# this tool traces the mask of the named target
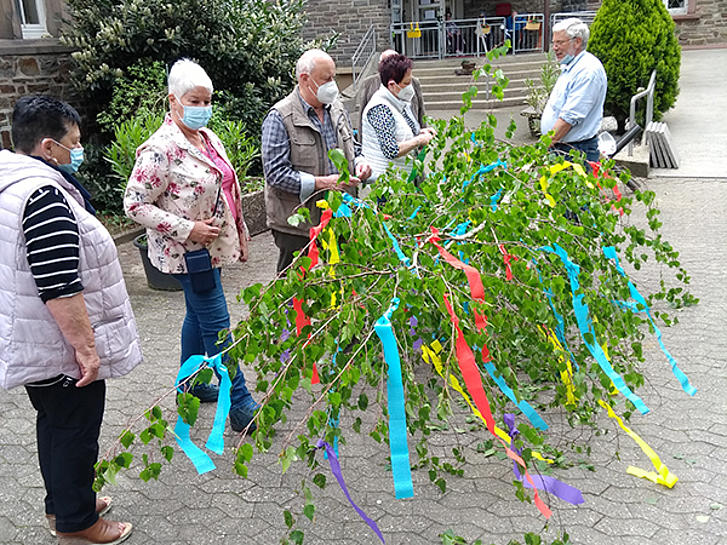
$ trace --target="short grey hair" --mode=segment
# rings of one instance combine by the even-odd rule
[[[582,49],[586,49],[590,33],[588,25],[578,18],[567,18],[555,24],[552,29],[553,33],[563,31],[565,31],[570,39],[577,38],[581,38],[582,42]]]
[[[296,79],[300,80],[301,75],[306,74],[310,75],[314,68],[317,60],[320,59],[333,60],[328,53],[320,49],[310,49],[302,54],[296,64]]]
[[[397,51],[393,49],[386,49],[380,54],[379,61],[380,62],[387,58],[387,57],[395,55],[399,55]]]
[[[196,87],[203,87],[213,93],[213,86],[211,80],[204,69],[197,63],[187,58],[183,58],[175,62],[168,74],[168,87],[169,93],[173,94],[180,99],[188,92]]]

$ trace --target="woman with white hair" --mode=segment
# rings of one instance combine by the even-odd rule
[[[230,318],[221,284],[220,269],[224,265],[247,260],[248,231],[242,215],[239,182],[219,138],[206,126],[212,115],[212,82],[202,67],[189,59],[181,59],[172,66],[168,78],[170,110],[160,128],[137,149],[135,166],[128,182],[124,199],[124,208],[129,217],[147,228],[149,261],[161,272],[173,274],[180,282],[184,290],[186,310],[181,336],[181,363],[194,355],[215,355],[223,348],[217,343],[219,332],[230,327]],[[230,422],[234,431],[242,431],[252,422],[257,406],[246,386],[243,373],[239,369],[232,380]],[[188,390],[204,402],[216,401],[218,393],[218,386],[200,384]]]

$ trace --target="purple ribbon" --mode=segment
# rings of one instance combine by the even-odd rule
[[[535,487],[539,490],[543,490],[563,500],[574,505],[578,505],[584,503],[584,499],[580,490],[558,480],[550,476],[535,475],[531,474]],[[522,457],[522,449],[515,449],[514,444],[514,439],[520,433],[515,427],[515,415],[511,413],[504,414],[503,419],[508,428],[508,433],[511,439],[511,449]],[[513,461],[513,469],[516,479],[522,482],[525,488],[532,488],[529,482],[523,479],[517,464]]]
[[[380,538],[381,542],[385,544],[384,538],[376,523],[364,513],[364,511],[357,506],[352,499],[345,484],[338,459],[333,449],[330,444],[322,440],[317,441],[316,448],[324,448],[327,455],[331,470],[339,484],[344,494],[353,508],[366,523],[375,533]]]

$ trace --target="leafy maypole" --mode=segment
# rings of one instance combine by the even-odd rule
[[[657,321],[669,324],[669,316],[650,307],[660,299],[675,307],[696,302],[681,286],[690,280],[678,261],[678,253],[660,236],[658,213],[649,190],[622,197],[618,186],[628,181],[628,173],[610,176],[610,162],[587,173],[576,159],[550,154],[547,136],[535,145],[517,146],[494,138],[495,117],[489,114],[478,129],[466,130],[462,115],[433,122],[439,134],[413,163],[411,175],[392,172],[378,180],[370,197],[362,201],[337,192],[321,193],[317,204],[322,210],[322,221],[310,231],[311,241],[285,273],[266,285],[255,284],[240,294],[250,313],[231,332],[232,343],[226,350],[230,359],[256,371],[260,404],[252,443],[238,443],[235,471],[245,477],[254,452],[278,451],[284,471],[297,459],[306,462],[314,484],[325,487],[324,451],[334,475],[348,495],[338,464],[338,447],[355,434],[365,434],[378,443],[388,444],[396,498],[413,496],[411,467],[426,469],[432,482],[444,492],[447,474],[461,474],[467,462],[463,450],[455,445],[446,457],[434,455],[429,442],[435,430],[450,422],[463,405],[481,425],[480,433],[515,462],[516,496],[532,501],[547,519],[552,512],[537,490],[576,504],[584,501],[579,491],[537,471],[561,454],[548,444],[549,412],[565,411],[572,426],[595,425],[595,414],[605,409],[641,446],[654,465],[654,472],[630,467],[629,472],[670,487],[676,480],[655,454],[612,410],[625,397],[625,418],[635,411],[647,413],[649,401],[636,393],[645,380],[640,371],[645,324],[657,336],[675,376],[689,395],[695,391],[662,343]],[[639,269],[647,263],[675,270],[674,288],[662,280],[658,292],[642,295],[623,268]],[[180,419],[193,425],[198,405],[191,396],[179,394]],[[117,453],[99,465],[99,487],[118,459],[128,468],[130,460]],[[492,90],[496,95],[508,84],[500,72],[485,64],[480,75],[493,76]],[[145,439],[163,438],[161,416],[152,412]],[[290,542],[302,543],[303,535],[290,512],[284,512]],[[330,152],[344,182],[350,177],[342,153]],[[630,214],[637,208],[646,216],[645,230],[629,221]],[[303,514],[312,520],[315,509],[308,487]],[[290,432],[276,436],[276,426],[289,421]],[[291,224],[308,218],[304,208],[290,220]],[[350,501],[383,541],[377,526]],[[463,114],[477,90],[467,92]],[[125,448],[134,440],[127,430]]]

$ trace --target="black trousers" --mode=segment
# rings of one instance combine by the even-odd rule
[[[69,377],[64,377],[49,385],[27,385],[26,390],[31,402],[37,413],[36,428],[40,469],[45,485],[46,493],[45,504],[46,514],[56,514],[56,530],[63,532],[73,532],[87,529],[97,521],[96,506],[96,494],[92,489],[94,477],[94,466],[98,457],[98,441],[105,403],[105,382],[100,380],[81,388],[75,386],[76,380]]]
[[[279,248],[279,255],[276,272],[279,273],[288,267],[292,263],[295,251],[301,250],[309,243],[310,239],[304,236],[293,235],[272,229],[275,245]]]

